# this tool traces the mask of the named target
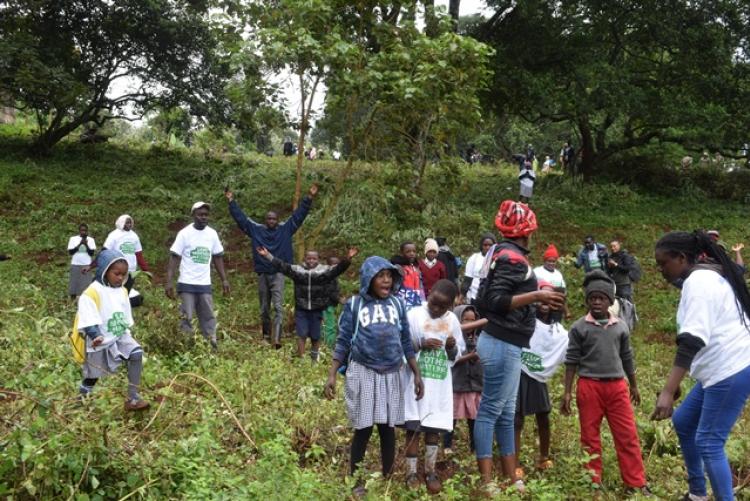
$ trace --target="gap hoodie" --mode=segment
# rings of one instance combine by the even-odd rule
[[[366,259],[360,270],[360,293],[347,301],[339,320],[339,334],[337,338],[333,358],[346,365],[351,353],[351,359],[379,373],[397,372],[403,363],[403,358],[409,359],[415,357],[404,302],[394,295],[401,285],[401,276],[397,267],[382,257],[373,256]],[[392,270],[394,277],[390,296],[383,299],[372,296],[369,292],[371,282],[378,273],[385,269]]]

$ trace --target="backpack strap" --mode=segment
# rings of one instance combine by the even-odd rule
[[[360,295],[352,297],[352,311],[356,310],[355,316],[356,322],[355,328],[351,342],[352,346],[358,334],[359,323],[360,325],[359,315],[361,308],[362,303],[362,299]],[[351,351],[351,345],[350,347],[350,353]]]
[[[72,347],[74,360],[79,364],[84,364],[86,357],[86,345],[85,336],[78,330],[79,316],[80,315],[76,314],[73,325],[72,331],[70,332],[69,337]],[[92,287],[88,287],[83,294],[94,301],[97,310],[100,310],[101,306],[100,296],[96,290]]]

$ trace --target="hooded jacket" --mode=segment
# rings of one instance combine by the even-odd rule
[[[331,302],[331,283],[350,266],[350,261],[344,258],[336,266],[332,266],[320,264],[314,268],[309,269],[301,265],[293,265],[274,257],[271,262],[275,268],[291,278],[294,282],[295,290],[295,308],[301,310],[324,310]]]
[[[358,295],[347,301],[339,321],[339,331],[334,352],[333,359],[345,365],[350,355],[352,360],[380,373],[396,372],[401,367],[403,358],[415,358],[404,302],[394,295],[402,283],[399,269],[380,256],[373,256],[366,259],[360,270],[360,290]],[[391,289],[391,295],[386,298],[373,297],[369,291],[372,280],[381,270],[392,270],[394,277]]]
[[[96,258],[95,284],[89,285],[100,291],[104,291],[101,287],[105,287],[114,290],[106,280],[106,274],[114,263],[118,261],[122,261],[127,264],[126,258],[120,251],[108,249],[103,249]],[[84,321],[79,324],[79,330],[83,331],[90,341],[92,341],[103,334],[99,324],[90,324],[86,325]],[[117,297],[118,293],[122,295],[121,301],[125,306],[125,316],[128,327],[132,324],[132,317],[130,311],[127,290],[123,287],[119,287],[112,296]],[[88,296],[79,298],[79,313],[81,308],[81,304],[87,302],[92,303]],[[114,338],[105,340],[109,343],[113,342]],[[98,309],[98,305],[94,307]]]
[[[312,198],[305,196],[298,207],[289,218],[272,229],[247,217],[234,199],[229,204],[230,213],[240,229],[247,234],[252,241],[252,252],[255,273],[274,273],[278,272],[269,260],[265,259],[257,253],[257,247],[264,247],[273,255],[283,261],[289,263],[293,262],[292,237],[302,224],[307,216],[312,205]]]
[[[530,339],[534,332],[536,324],[535,309],[534,305],[528,305],[514,309],[510,308],[513,296],[536,291],[538,287],[536,278],[529,264],[527,257],[529,251],[512,241],[504,240],[493,249],[491,269],[487,277],[488,282],[484,301],[486,307],[481,311],[489,322],[483,330],[494,337],[514,345],[524,348],[528,348]]]

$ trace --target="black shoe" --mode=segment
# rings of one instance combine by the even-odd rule
[[[634,487],[630,487],[626,489],[626,493],[629,495],[639,494],[644,497],[653,497],[653,493],[649,490],[648,484],[638,488]]]

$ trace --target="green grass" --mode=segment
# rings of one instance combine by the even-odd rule
[[[340,382],[335,402],[321,398],[330,353],[316,366],[293,358],[290,337],[278,353],[260,344],[257,295],[249,258],[250,244],[228,215],[222,189],[230,184],[245,212],[259,219],[270,208],[289,215],[294,182],[293,162],[282,159],[230,155],[222,161],[163,150],[62,144],[50,159],[24,158],[21,139],[5,139],[0,168],[0,251],[13,257],[0,265],[0,385],[8,392],[0,402],[0,495],[12,498],[118,499],[123,498],[341,499],[349,494],[352,483],[346,479],[349,438]],[[564,255],[562,269],[570,288],[573,315],[582,315],[581,273],[572,267],[572,256],[587,233],[604,242],[618,237],[640,259],[645,275],[635,292],[642,321],[633,337],[643,404],[635,411],[649,480],[658,497],[673,498],[687,489],[674,433],[668,423],[655,424],[647,419],[672,360],[677,291],[662,280],[653,266],[653,244],[665,230],[719,227],[726,242],[749,241],[745,205],[693,196],[659,196],[612,184],[583,184],[555,175],[540,179],[533,202],[541,225],[532,242],[532,256],[537,263],[548,242],[554,242]],[[344,163],[321,161],[305,165],[305,187],[315,180],[322,188],[297,245],[315,245],[325,254],[343,254],[348,245],[358,245],[362,252],[341,285],[349,293],[357,289],[357,266],[367,254],[392,255],[401,241],[442,234],[464,259],[477,248],[479,235],[490,229],[499,200],[518,193],[514,167],[430,166],[422,200],[411,194],[409,172],[392,165],[357,165],[321,235],[312,244],[310,234],[328,204]],[[144,415],[126,415],[122,409],[125,385],[125,370],[97,386],[95,398],[81,406],[75,400],[79,375],[66,339],[76,307],[66,298],[68,261],[65,244],[83,220],[99,246],[121,213],[131,214],[155,276],[153,284],[139,279],[147,303],[136,311],[135,336],[145,348],[144,396],[154,404]],[[202,343],[186,348],[179,340],[177,303],[167,299],[162,290],[170,241],[189,218],[189,208],[196,199],[213,203],[212,222],[227,247],[226,261],[233,292],[228,298],[216,293],[221,354],[213,357]],[[535,453],[533,423],[528,420],[522,456],[529,474],[527,499],[589,499],[592,493],[581,467],[585,459],[579,447],[577,419],[554,412],[552,421],[555,468],[542,475],[532,469]],[[458,424],[458,454],[440,467],[451,474],[440,499],[467,498],[476,493],[476,468],[466,446],[465,424]],[[398,473],[390,483],[379,478],[379,456],[376,438],[368,451],[365,470],[372,499],[428,499],[427,491],[407,492],[402,483],[403,461],[399,455]],[[727,447],[733,467],[747,475],[750,467],[750,420],[746,413],[733,432]],[[623,499],[611,436],[604,431],[605,499]],[[561,376],[549,384],[555,404],[561,399]],[[285,309],[291,326],[292,286],[286,286]]]

